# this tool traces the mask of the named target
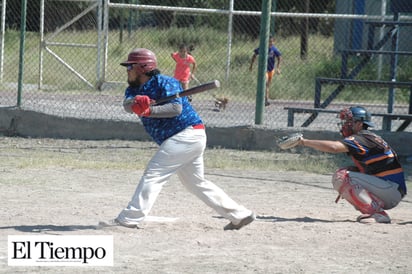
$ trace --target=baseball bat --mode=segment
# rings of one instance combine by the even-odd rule
[[[212,89],[221,87],[220,86],[220,82],[217,80],[212,80],[214,81],[207,82],[203,84],[190,88],[179,93],[156,100],[153,105],[155,105],[163,103],[171,100],[177,98],[188,96],[202,92]]]

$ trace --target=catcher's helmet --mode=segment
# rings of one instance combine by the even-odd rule
[[[355,107],[350,107],[349,109],[352,113],[353,120],[356,121],[361,121],[365,124],[370,127],[374,127],[375,126],[373,122],[371,120],[371,114],[363,107],[357,106]]]
[[[339,117],[342,121],[342,123],[340,123],[341,127],[341,132],[344,137],[347,137],[353,134],[353,128],[354,122],[359,121],[361,121],[366,127],[373,127],[375,126],[373,122],[371,120],[371,115],[365,108],[358,106],[354,107],[346,108],[342,110],[341,111]]]
[[[147,49],[143,48],[136,48],[129,53],[127,61],[122,62],[121,64],[122,66],[126,66],[134,64],[137,64],[143,74],[151,71],[157,68],[157,59],[155,54],[151,51]]]

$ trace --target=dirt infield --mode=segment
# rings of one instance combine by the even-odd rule
[[[145,221],[138,230],[119,227],[101,228],[96,225],[101,221],[106,221],[116,216],[132,195],[142,171],[139,155],[150,155],[152,148],[137,152],[136,144],[129,141],[102,141],[96,142],[66,141],[46,142],[39,140],[0,137],[0,255],[0,273],[269,273],[410,273],[412,265],[411,257],[412,239],[412,199],[407,195],[399,206],[389,212],[393,224],[359,223],[354,221],[358,214],[348,203],[342,200],[335,204],[336,193],[331,189],[330,174],[321,175],[299,171],[293,172],[273,171],[206,169],[206,177],[221,187],[235,200],[256,212],[257,220],[239,231],[222,231],[227,221],[186,191],[175,176],[165,185],[150,215],[166,219]],[[36,235],[42,234],[61,235],[114,235],[114,267],[8,267],[7,235]],[[120,159],[119,152],[124,153],[126,161],[136,159],[136,169],[113,164]],[[65,165],[60,164],[60,159],[70,155]],[[411,180],[408,176],[408,187],[412,189]],[[49,161],[44,159],[45,152]]]

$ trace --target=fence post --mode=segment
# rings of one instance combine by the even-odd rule
[[[1,45],[0,50],[0,80],[1,84],[3,82],[4,62],[4,47],[5,35],[5,31],[6,5],[7,1],[5,0],[2,1],[1,12],[1,36],[0,41]]]
[[[21,5],[22,3],[21,12],[21,24],[20,43],[19,62],[18,83],[17,105],[19,108],[21,104],[21,97],[23,81],[24,60],[25,37],[26,23],[26,21],[27,0],[22,0]]]
[[[230,0],[229,14],[228,30],[228,37],[227,52],[227,56],[226,69],[225,78],[226,82],[229,82],[230,67],[231,61],[231,50],[232,46],[233,26],[233,16],[234,4],[234,0]]]
[[[269,36],[270,20],[271,0],[262,0],[262,9],[261,20],[260,35],[259,56],[258,77],[257,86],[256,103],[255,120],[255,124],[262,124],[263,120],[264,100],[265,96],[266,82],[266,76],[267,64]]]

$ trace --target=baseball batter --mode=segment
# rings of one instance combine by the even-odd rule
[[[153,101],[181,92],[182,88],[178,80],[161,74],[157,67],[157,60],[155,55],[152,51],[142,48],[137,48],[130,52],[126,61],[120,64],[127,68],[128,81],[129,85],[125,92],[123,107],[127,112],[138,114],[145,129],[148,133],[160,147],[149,162],[128,205],[120,213],[114,222],[122,226],[134,228],[148,215],[155,201],[163,186],[173,174],[177,174],[180,180],[187,190],[195,195],[222,216],[231,221],[225,226],[224,230],[239,229],[255,220],[255,214],[250,210],[232,200],[223,190],[204,178],[204,168],[203,155],[206,144],[205,128],[201,119],[198,114],[193,108],[186,97],[173,99],[163,104],[153,105]]]
[[[341,126],[341,133],[345,139],[339,141],[311,140],[301,137],[299,141],[300,145],[306,146],[320,151],[332,153],[346,153],[351,156],[355,166],[340,168],[333,175],[332,182],[334,189],[338,191],[339,195],[336,201],[343,197],[346,200],[362,213],[357,219],[357,221],[367,218],[372,218],[379,223],[390,223],[391,219],[385,210],[391,209],[398,205],[407,192],[404,173],[396,153],[384,139],[367,129],[374,126],[371,120],[371,114],[363,107],[357,106],[344,109],[340,112]]]

